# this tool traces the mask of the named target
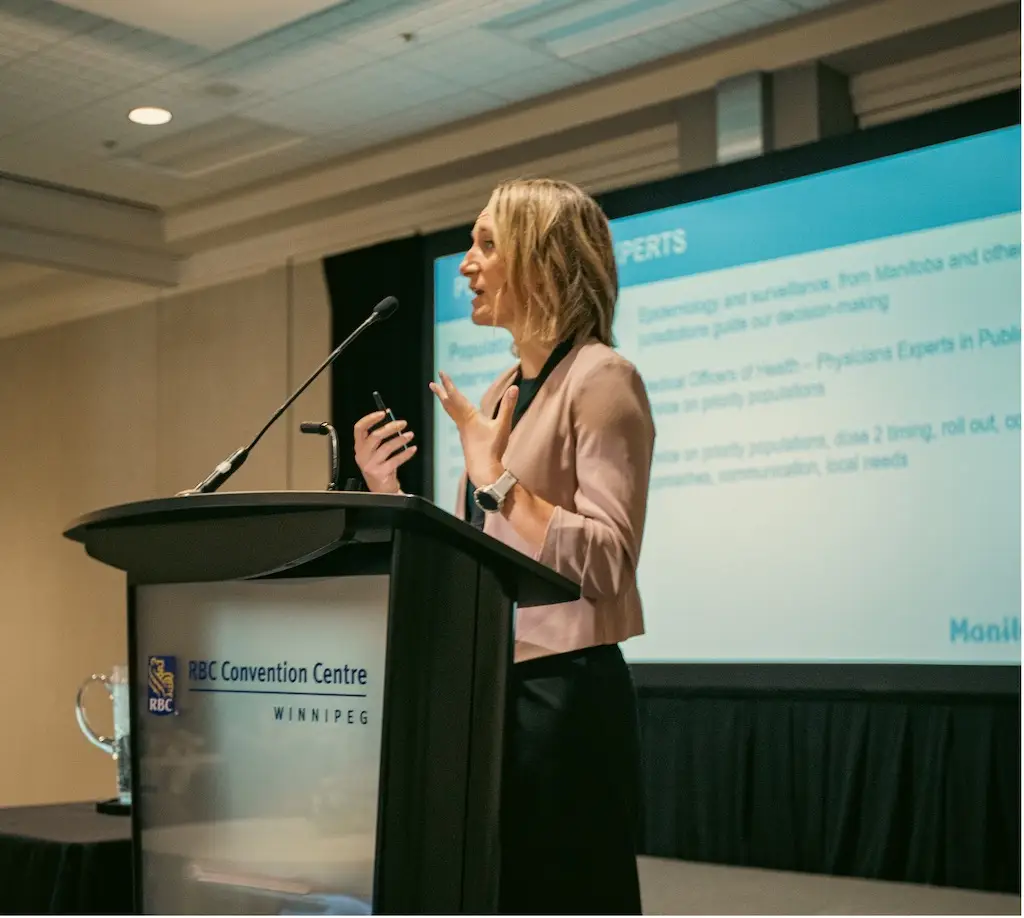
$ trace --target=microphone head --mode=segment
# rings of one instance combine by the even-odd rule
[[[372,312],[375,317],[379,320],[387,319],[397,311],[399,304],[397,298],[393,296],[388,296],[379,302],[374,308]]]

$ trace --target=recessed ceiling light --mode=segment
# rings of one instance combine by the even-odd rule
[[[167,124],[172,118],[171,112],[165,109],[157,107],[138,107],[131,110],[128,114],[128,119],[137,124],[150,126]]]

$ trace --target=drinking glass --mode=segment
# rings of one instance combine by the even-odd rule
[[[110,674],[94,674],[83,681],[77,693],[75,707],[76,719],[81,730],[88,740],[113,758],[116,770],[117,797],[120,804],[131,805],[131,781],[128,668],[122,664],[111,667]],[[96,682],[103,684],[113,705],[113,738],[107,737],[98,734],[89,723],[83,703],[86,689]]]

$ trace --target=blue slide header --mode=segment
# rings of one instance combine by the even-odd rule
[[[733,267],[1021,211],[1021,160],[1020,125],[770,185],[614,220],[611,224],[622,288]],[[435,261],[435,322],[469,317],[471,296],[465,280],[457,273],[462,253]]]

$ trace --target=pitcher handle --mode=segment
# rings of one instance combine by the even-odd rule
[[[113,691],[107,676],[100,674],[93,674],[81,683],[76,697],[75,708],[76,720],[82,732],[89,741],[112,756],[116,753],[113,739],[99,735],[94,731],[87,719],[82,702],[85,691],[93,682],[98,681],[103,684],[112,699]]]

